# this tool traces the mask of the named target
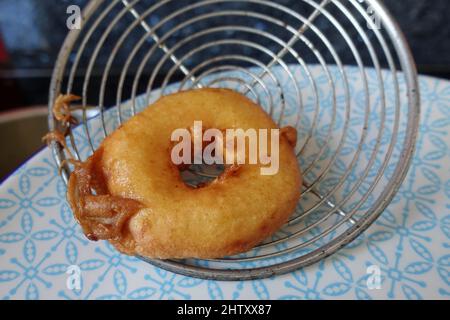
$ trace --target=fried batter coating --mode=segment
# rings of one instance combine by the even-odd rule
[[[179,168],[171,162],[171,133],[178,128],[189,128],[196,121],[202,121],[207,128],[276,129],[276,125],[262,108],[238,93],[223,89],[201,89],[182,92],[164,97],[132,118],[104,140],[101,146],[86,163],[78,165],[69,180],[68,193],[69,202],[85,233],[92,240],[107,239],[119,250],[127,254],[139,255],[151,258],[218,258],[247,251],[278,230],[293,212],[300,197],[301,176],[294,150],[296,139],[296,130],[292,128],[281,129],[279,149],[279,172],[274,175],[261,175],[260,169],[264,164],[242,164],[230,167],[214,181],[198,188],[192,188],[183,182]]]

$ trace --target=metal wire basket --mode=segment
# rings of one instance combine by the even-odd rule
[[[216,280],[240,280],[261,278],[284,273],[309,265],[335,252],[356,238],[375,221],[394,197],[407,172],[415,144],[419,117],[419,95],[415,65],[401,31],[383,5],[377,0],[300,0],[291,8],[286,1],[244,0],[153,1],[141,0],[95,0],[88,3],[82,15],[82,28],[69,33],[60,52],[54,71],[49,98],[50,111],[57,96],[64,93],[82,94],[82,100],[75,113],[82,125],[71,128],[68,137],[73,153],[82,160],[91,154],[104,138],[128,118],[159,97],[170,92],[199,87],[228,87],[239,91],[262,105],[281,126],[289,123],[299,130],[298,157],[305,179],[298,208],[288,224],[273,237],[249,252],[236,256],[213,260],[144,260],[161,268],[185,275]],[[58,143],[52,143],[55,160],[60,166],[68,156]],[[202,169],[192,170],[193,176],[201,178],[212,174]],[[62,174],[65,183],[70,175],[71,167],[64,164]],[[50,131],[56,129],[59,123],[49,114]]]

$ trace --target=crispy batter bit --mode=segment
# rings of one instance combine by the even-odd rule
[[[101,240],[111,240],[120,241],[125,232],[124,227],[125,223],[136,213],[142,208],[142,204],[138,201],[108,194],[108,189],[103,178],[101,170],[97,170],[97,163],[101,155],[101,151],[97,150],[97,152],[85,162],[77,161],[68,147],[66,141],[66,133],[57,130],[47,133],[42,139],[48,143],[57,142],[67,151],[69,157],[62,165],[68,162],[74,165],[74,170],[69,179],[67,196],[69,203],[87,238],[94,241]],[[70,102],[81,99],[77,96],[73,95],[60,95],[56,100],[53,110],[53,114],[56,120],[60,121],[63,127],[69,128],[71,124],[76,124],[76,119],[71,116]],[[129,251],[133,249],[131,248],[123,248],[123,251]],[[130,247],[134,243],[129,243]]]
[[[71,102],[77,101],[81,99],[81,97],[71,94],[66,95],[59,95],[54,104],[53,109],[53,114],[56,120],[65,126],[69,124],[77,124],[77,120],[72,116],[71,111],[75,109],[70,107]]]
[[[70,159],[72,162],[75,158],[69,147],[67,146],[65,134],[61,133],[63,132],[57,131],[55,131],[57,130],[49,132],[41,139],[49,145],[53,142],[56,142],[60,144],[69,155]],[[61,171],[62,166],[59,170]]]
[[[137,212],[143,207],[140,202],[134,200],[102,193],[107,189],[103,181],[98,180],[100,176],[95,171],[95,162],[97,157],[93,156],[86,163],[78,163],[70,177],[68,187],[68,199],[71,206],[74,211],[75,216],[81,225],[84,233],[91,240],[120,240],[125,223]]]
[[[295,148],[297,144],[297,131],[294,127],[290,126],[288,126],[281,128],[280,133],[280,134],[285,136],[289,143],[293,148]]]

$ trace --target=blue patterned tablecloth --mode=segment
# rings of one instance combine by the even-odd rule
[[[0,298],[5,299],[148,299],[321,299],[334,298],[357,299],[415,299],[450,299],[450,82],[421,76],[422,114],[417,151],[407,178],[397,196],[380,218],[358,239],[336,254],[312,266],[286,275],[264,280],[241,282],[216,282],[184,277],[156,268],[134,258],[121,255],[105,242],[91,243],[82,234],[65,200],[65,186],[59,177],[57,168],[48,149],[43,150],[14,173],[0,188]],[[81,269],[81,290],[71,290],[67,285],[69,267],[76,265]],[[368,271],[372,265],[379,268],[381,279],[379,288],[368,287]]]

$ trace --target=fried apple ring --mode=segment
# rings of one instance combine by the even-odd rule
[[[279,140],[279,171],[274,175],[261,175],[262,163],[233,165],[212,182],[197,188],[190,187],[181,179],[180,168],[171,161],[171,133],[178,128],[189,128],[196,121],[202,121],[207,128],[276,129],[276,124],[262,108],[243,96],[231,90],[219,89],[201,89],[182,92],[164,97],[132,118],[105,139],[98,150],[84,163],[78,163],[69,180],[68,195],[69,202],[85,233],[93,240],[106,239],[126,254],[165,259],[172,258],[218,258],[247,251],[278,230],[294,211],[300,195],[301,176],[294,150],[296,139],[296,130],[292,128],[282,129]]]

